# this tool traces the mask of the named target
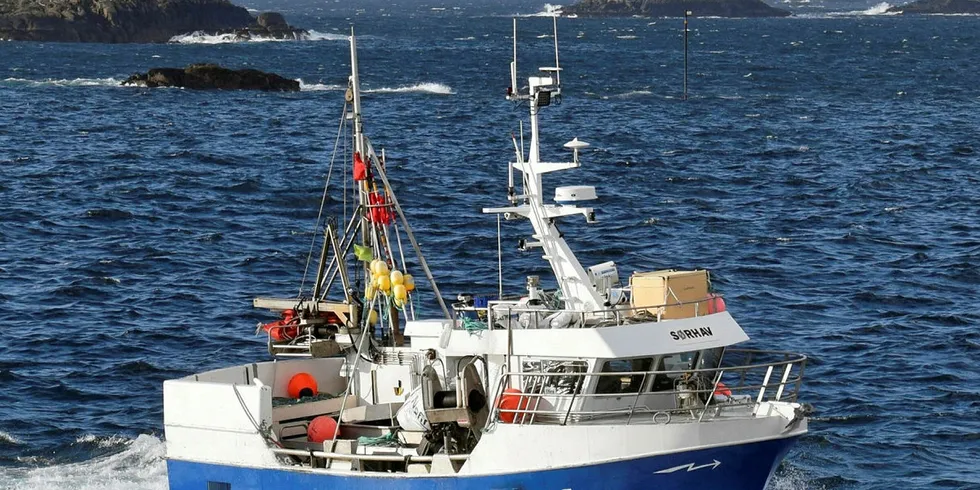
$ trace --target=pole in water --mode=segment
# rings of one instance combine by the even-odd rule
[[[688,82],[688,16],[692,15],[692,11],[687,10],[684,14],[684,67],[683,90],[682,100],[688,100],[688,88],[687,90]]]

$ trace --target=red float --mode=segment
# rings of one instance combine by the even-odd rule
[[[523,395],[520,389],[513,388],[504,389],[504,393],[499,399],[497,405],[498,409],[503,410],[526,410],[529,401],[529,397]],[[500,412],[500,420],[506,423],[514,423],[516,418],[518,423],[521,423],[526,415],[525,413],[505,412]]]
[[[288,395],[292,398],[300,398],[306,396],[314,396],[318,393],[318,389],[316,379],[308,373],[296,373],[289,381],[287,388]]]
[[[332,416],[322,415],[313,419],[308,426],[307,434],[309,442],[317,443],[321,443],[328,440],[333,440],[334,436],[337,431],[337,422]]]

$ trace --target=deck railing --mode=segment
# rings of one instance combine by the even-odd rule
[[[562,309],[537,308],[522,306],[515,300],[489,301],[485,307],[454,305],[454,328],[467,330],[482,329],[530,328],[570,328],[616,326],[633,323],[660,321],[665,307],[693,306],[694,317],[703,316],[713,312],[709,306],[716,296],[695,301],[665,303],[660,305],[638,306],[625,305],[610,309],[593,311],[581,311]]]
[[[801,354],[745,349],[727,349],[721,366],[714,369],[698,369],[597,373],[537,372],[503,372],[497,382],[490,420],[498,423],[567,425],[607,419],[612,423],[632,424],[643,418],[648,423],[669,423],[679,421],[701,421],[707,413],[735,413],[740,409],[742,413],[754,415],[761,403],[768,401],[796,401],[801,387],[807,357]],[[631,385],[636,376],[641,378],[636,391],[609,393],[594,393],[599,380],[608,377],[618,378],[621,383],[629,377]],[[658,375],[670,380],[674,388],[658,391],[646,390],[647,382]],[[558,384],[575,387],[571,393],[560,393],[547,389]],[[517,397],[511,399],[508,407],[501,407],[503,397]],[[503,392],[510,387],[519,389],[521,394]]]

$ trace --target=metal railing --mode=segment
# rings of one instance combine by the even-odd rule
[[[600,420],[629,425],[644,417],[651,423],[669,423],[680,419],[687,422],[700,421],[709,413],[754,416],[761,403],[768,401],[797,401],[803,378],[807,358],[804,354],[731,348],[726,350],[724,360],[718,368],[599,373],[503,372],[496,385],[490,420],[497,423],[569,425]],[[596,393],[602,379],[610,379],[621,384],[636,385],[638,389],[609,393]],[[558,384],[556,378],[563,378],[563,385],[577,387],[570,393],[550,392],[547,387]],[[653,391],[655,381],[669,381],[669,388]],[[503,397],[516,397],[508,404],[515,408],[502,408]],[[503,393],[509,387],[519,388],[521,393]]]
[[[709,302],[714,301],[713,297],[694,301],[666,303],[658,305],[640,306],[623,306],[604,310],[590,311],[525,307],[520,307],[518,301],[512,300],[489,301],[486,307],[464,306],[453,305],[454,328],[472,330],[475,322],[479,322],[475,329],[538,328],[568,328],[618,326],[626,324],[661,321],[666,308],[693,306],[693,318],[710,314]]]

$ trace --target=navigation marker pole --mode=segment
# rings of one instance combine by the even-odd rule
[[[693,15],[692,11],[687,10],[684,14],[684,67],[683,90],[682,100],[688,100],[688,26],[688,16]]]

